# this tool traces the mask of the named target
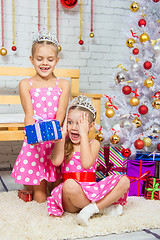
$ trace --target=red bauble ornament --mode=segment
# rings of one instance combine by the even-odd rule
[[[154,96],[159,99],[160,99],[160,91],[159,91],[155,93]]]
[[[159,2],[159,0],[153,0],[153,2]]]
[[[122,92],[126,95],[130,94],[132,90],[130,86],[128,85],[127,85],[122,88]]]
[[[11,50],[12,48],[12,51],[16,51],[17,50],[16,46],[12,46]]]
[[[127,149],[122,149],[122,156],[125,157],[129,157],[131,155],[131,151],[128,147]]]
[[[138,25],[139,27],[146,26],[146,20],[144,19],[140,19],[138,23]]]
[[[160,143],[158,143],[157,146],[158,151],[160,151]]]
[[[144,66],[145,69],[148,70],[152,67],[152,63],[148,61],[146,61],[143,66]]]
[[[135,148],[138,149],[142,149],[144,146],[144,141],[140,139],[139,139],[135,141],[134,144]]]
[[[139,53],[139,49],[135,48],[134,48],[132,52],[135,56],[136,55]]]
[[[71,8],[75,7],[78,2],[78,0],[60,0],[61,3],[63,7],[70,9]]]
[[[141,105],[138,109],[138,110],[141,115],[145,115],[148,111],[148,107],[144,105]]]
[[[83,45],[84,41],[83,43],[83,40],[80,40],[79,43],[81,45]]]

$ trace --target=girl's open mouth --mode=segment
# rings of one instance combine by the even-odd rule
[[[48,71],[49,69],[49,67],[41,67],[39,68],[43,71]]]
[[[74,140],[78,140],[78,139],[80,135],[77,133],[71,133],[71,139]]]

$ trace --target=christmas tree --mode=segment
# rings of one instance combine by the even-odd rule
[[[127,19],[127,28],[124,34],[126,33],[126,53],[124,53],[124,62],[118,65],[114,74],[113,88],[116,89],[116,96],[109,96],[106,92],[106,101],[105,106],[106,110],[102,115],[104,122],[104,127],[98,130],[99,137],[102,133],[103,142],[115,146],[123,146],[123,155],[126,157],[135,155],[137,150],[140,150],[156,152],[160,151],[160,0],[137,0],[137,2],[129,2],[130,14]]]

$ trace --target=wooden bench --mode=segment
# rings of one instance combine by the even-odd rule
[[[22,122],[8,122],[10,123],[3,122],[5,123],[0,123],[0,141],[14,141],[23,140],[24,138],[23,130],[24,128],[24,123]],[[79,84],[80,70],[78,69],[55,69],[54,73],[56,77],[65,78],[70,79],[70,83],[71,89],[70,93],[71,99],[81,94],[83,94],[79,92]],[[34,76],[35,72],[33,68],[18,67],[0,67],[0,75],[3,76],[10,76],[15,77],[19,76],[23,78],[24,77],[29,77]],[[21,103],[19,95],[0,95],[0,104],[2,105],[6,105],[21,104]],[[86,96],[91,97],[95,105],[97,112],[97,114],[96,123],[100,124],[100,117],[101,101],[102,95],[100,94],[92,94],[84,93]],[[94,132],[91,133],[92,137],[94,136]]]

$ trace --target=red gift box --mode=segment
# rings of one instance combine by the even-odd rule
[[[160,194],[160,179],[153,178],[149,178],[146,184],[144,196],[146,199],[157,200],[159,200]]]
[[[28,191],[21,189],[19,190],[18,191],[18,197],[23,200],[23,201],[28,202],[33,200],[33,195],[32,191]]]

